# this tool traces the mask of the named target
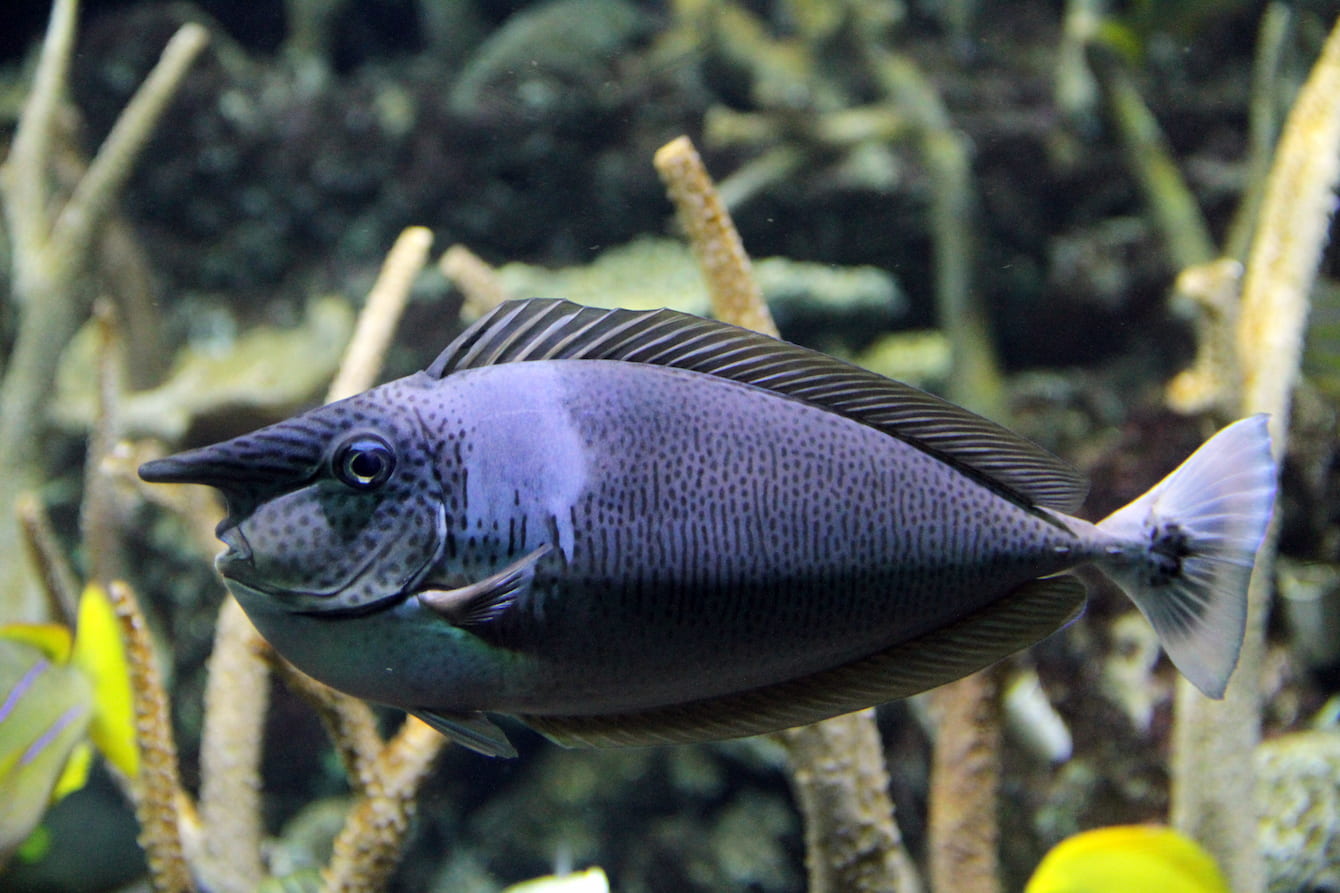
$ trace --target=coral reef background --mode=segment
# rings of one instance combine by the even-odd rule
[[[1251,206],[1283,116],[1340,9],[1331,3],[1171,2],[1103,15],[1100,4],[631,0],[175,2],[89,2],[83,6],[52,177],[66,193],[180,24],[199,21],[211,33],[135,167],[89,264],[88,289],[115,297],[127,342],[121,436],[179,447],[227,437],[319,401],[361,300],[404,227],[426,226],[439,246],[465,244],[528,295],[553,286],[608,291],[611,303],[653,301],[686,277],[685,255],[646,240],[679,235],[651,158],[673,136],[691,134],[719,183],[750,255],[778,259],[775,310],[783,336],[946,389],[966,350],[989,378],[966,397],[1091,473],[1090,518],[1123,504],[1183,458],[1215,424],[1209,411],[1187,417],[1166,407],[1164,385],[1213,339],[1203,299],[1173,287],[1179,272],[1222,256],[1243,261]],[[523,759],[502,764],[448,748],[426,785],[394,889],[488,891],[571,864],[604,866],[616,891],[804,889],[802,824],[774,740],[652,750],[566,752],[512,729]],[[1117,596],[1098,590],[1084,619],[1004,670],[1007,706],[1017,686],[1036,690],[1006,709],[1000,888],[1018,889],[1047,846],[1080,828],[1166,817],[1173,676]],[[1278,589],[1263,673],[1265,737],[1275,740],[1316,724],[1316,752],[1333,763],[1340,666],[1340,511],[1337,507],[1337,257],[1324,253],[1302,388],[1295,396],[1281,517]],[[205,666],[222,591],[181,515],[128,496],[118,504],[134,580],[161,648],[187,787],[200,785]],[[284,685],[272,684],[261,789],[269,871],[297,876],[324,862],[352,795],[316,715]],[[21,890],[107,889],[143,872],[133,819],[105,772],[48,814],[46,855],[8,868],[3,884]],[[88,499],[82,470],[96,401],[93,336],[83,335],[67,350],[35,474],[59,541],[85,566],[78,525]],[[878,712],[899,825],[912,857],[926,864],[931,721],[920,699]],[[1299,812],[1288,766],[1310,744],[1291,738],[1262,755],[1268,860],[1290,889],[1330,882],[1325,851],[1305,878],[1299,821],[1269,822]],[[417,277],[383,377],[419,369],[459,330],[463,294],[432,268]],[[0,138],[8,152],[48,15],[46,4],[14,4],[0,38]],[[23,313],[7,262],[0,271],[0,359],[9,362]],[[1334,788],[1313,799],[1315,827],[1336,826]],[[1065,741],[1028,734],[1057,720]],[[981,313],[980,327],[954,331],[961,316]],[[1280,36],[1268,31],[1270,16],[1288,15]],[[1156,132],[1133,122],[1143,108]]]

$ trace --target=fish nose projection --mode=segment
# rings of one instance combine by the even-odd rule
[[[1042,640],[1078,615],[1088,596],[1070,570],[1089,563],[1113,580],[1144,613],[1177,668],[1209,697],[1222,697],[1242,643],[1248,579],[1274,504],[1276,474],[1264,415],[1230,424],[1144,495],[1095,525],[1076,516],[1088,485],[1076,470],[1020,436],[935,396],[810,350],[717,322],[670,311],[602,310],[549,298],[504,303],[460,335],[425,370],[229,441],[146,463],[139,472],[147,482],[208,483],[229,499],[218,567],[230,590],[277,651],[307,673],[350,694],[410,711],[465,746],[497,757],[516,753],[489,714],[511,715],[564,746],[616,746],[704,741],[773,731],[880,704],[952,681]]]

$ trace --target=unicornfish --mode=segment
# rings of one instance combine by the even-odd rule
[[[807,723],[896,699],[957,679],[1042,639],[1078,615],[1087,594],[1070,569],[1092,564],[1116,582],[1151,622],[1176,667],[1209,697],[1222,697],[1241,645],[1249,577],[1274,504],[1276,472],[1264,415],[1226,427],[1148,493],[1096,525],[1074,516],[1087,488],[1079,472],[1019,435],[937,397],[810,350],[717,322],[670,311],[603,310],[547,298],[504,303],[460,335],[425,370],[227,441],[147,462],[139,470],[145,481],[207,484],[222,490],[228,505],[217,569],[265,639],[298,668],[344,692],[414,713],[460,743],[488,755],[515,755],[513,747],[487,714],[509,714],[565,746],[608,746],[687,742],[749,735]]]

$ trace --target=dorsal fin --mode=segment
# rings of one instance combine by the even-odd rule
[[[1019,502],[1072,513],[1083,500],[1088,484],[1078,471],[1019,435],[931,394],[819,353],[741,328],[670,310],[639,311],[592,308],[557,299],[533,299],[503,303],[456,338],[425,371],[437,379],[459,370],[511,362],[560,359],[603,359],[668,366],[708,374],[755,386],[817,406],[882,431],[931,454]]]

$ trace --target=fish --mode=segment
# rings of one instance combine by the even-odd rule
[[[1079,471],[1009,430],[931,394],[775,338],[671,310],[596,309],[557,298],[505,302],[459,335],[426,369],[235,438],[146,462],[138,471],[145,482],[209,484],[227,498],[217,570],[259,631],[289,662],[336,689],[416,715],[467,748],[498,757],[517,753],[490,714],[511,716],[564,746],[598,747],[682,743],[746,736],[801,725],[912,695],[967,675],[1052,634],[1079,615],[1088,596],[1071,569],[1091,563],[1114,579],[1152,623],[1176,666],[1208,696],[1222,697],[1242,644],[1248,581],[1273,508],[1277,475],[1264,414],[1225,427],[1147,494],[1095,525],[1074,516],[1088,489]]]
[[[1171,828],[1153,824],[1112,826],[1085,831],[1062,840],[1045,855],[1024,889],[1024,893],[1126,893],[1137,890],[1156,890],[1162,893],[1229,893],[1230,888],[1214,858],[1194,841]]]
[[[82,593],[77,608],[75,630],[58,623],[11,623],[0,625],[0,805],[0,868],[15,852],[26,853],[26,844],[51,805],[85,785],[95,749],[128,778],[135,778],[139,766],[129,669],[115,613],[107,594],[97,585],[88,585]]]

